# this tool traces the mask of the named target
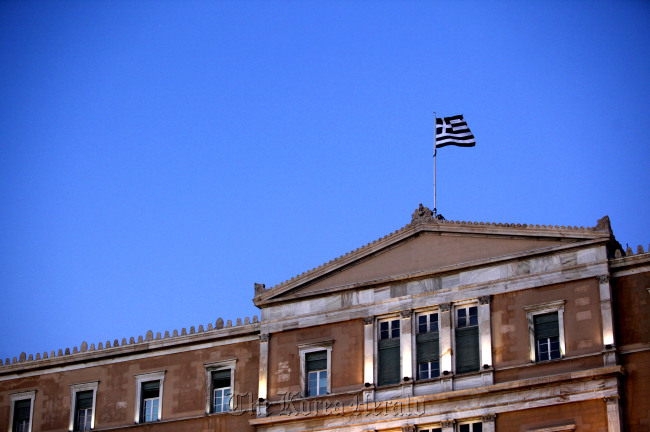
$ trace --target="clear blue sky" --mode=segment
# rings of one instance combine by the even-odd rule
[[[650,3],[643,1],[459,1],[2,1],[0,8],[0,358],[47,351],[168,330],[258,314],[252,303],[254,281],[272,286],[404,226],[420,202],[433,208],[432,140],[434,111],[445,117],[463,113],[478,142],[475,148],[446,147],[438,152],[438,209],[449,220],[595,226],[597,219],[609,214],[618,240],[633,247],[650,244],[650,54]]]

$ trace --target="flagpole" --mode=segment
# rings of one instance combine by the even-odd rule
[[[436,121],[436,112],[434,112],[434,152],[433,159],[434,165],[433,169],[434,179],[434,205],[433,214],[434,218],[437,217],[437,201],[436,178],[436,157],[437,153],[436,142],[436,130],[437,126]]]

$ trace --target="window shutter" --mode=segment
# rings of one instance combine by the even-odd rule
[[[534,320],[535,338],[538,339],[555,337],[559,337],[558,315],[556,311],[551,313],[543,314],[533,316]]]
[[[220,370],[212,372],[212,376],[213,388],[217,389],[218,388],[230,387],[231,381],[230,373],[231,373],[230,369],[223,369],[225,370]]]
[[[460,328],[456,329],[456,372],[461,373],[470,372],[479,370],[479,352],[478,329],[477,325],[472,327]]]
[[[400,383],[400,348],[399,339],[388,339],[386,340],[380,340],[378,348],[379,354],[379,369],[378,384],[380,385]]]
[[[93,396],[93,390],[88,391],[76,392],[76,406],[77,410],[92,408]]]
[[[307,372],[313,371],[326,370],[327,368],[327,351],[319,351],[315,352],[307,353],[305,357],[306,361],[306,366]]]
[[[160,381],[150,381],[142,383],[142,399],[154,398],[159,396]]]
[[[439,336],[438,332],[432,332],[428,333],[424,333],[416,335],[417,351],[417,363],[429,362],[439,360]]]

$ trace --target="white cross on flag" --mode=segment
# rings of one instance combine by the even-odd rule
[[[464,120],[462,115],[457,115],[457,116],[441,118],[436,118],[436,132],[435,149],[449,145],[453,145],[465,147],[471,147],[475,146],[475,139]]]

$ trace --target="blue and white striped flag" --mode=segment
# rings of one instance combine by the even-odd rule
[[[436,118],[436,130],[435,149],[450,145],[454,145],[464,147],[471,147],[475,146],[475,139],[464,120],[462,115],[457,115],[457,116],[441,118]]]

